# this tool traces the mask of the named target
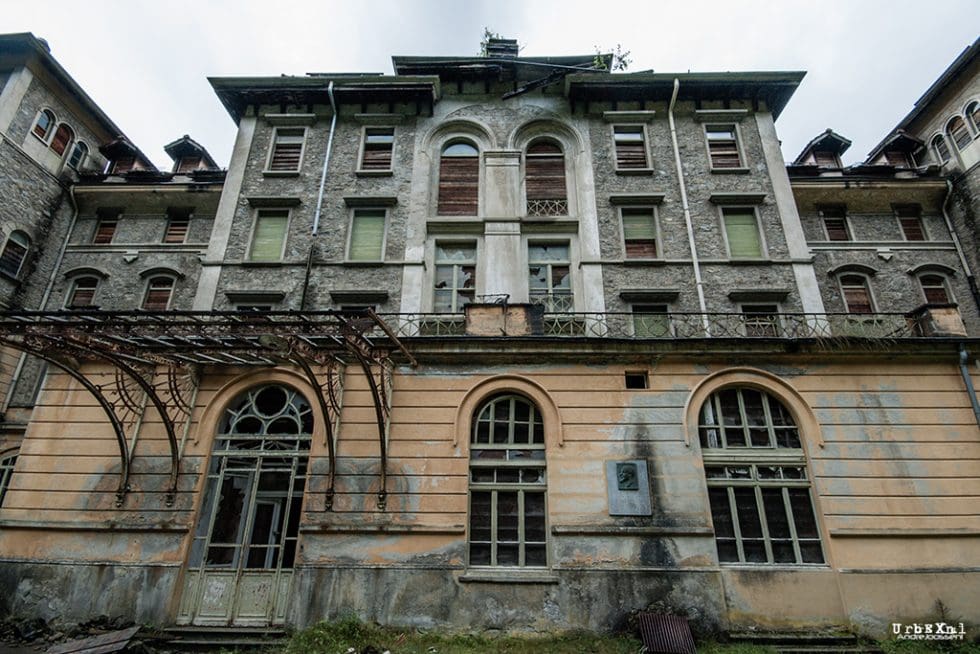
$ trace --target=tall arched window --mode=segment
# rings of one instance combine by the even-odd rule
[[[9,236],[0,255],[0,272],[17,279],[20,275],[29,250],[31,241],[27,234],[21,231],[13,231]]]
[[[88,148],[86,144],[80,141],[75,144],[72,150],[67,163],[72,168],[78,170],[84,163],[88,153]]]
[[[800,433],[792,414],[779,400],[764,391],[748,387],[731,387],[716,392],[705,401],[699,413],[699,431],[719,561],[724,563],[817,564],[824,563],[820,537],[810,492],[810,485]]]
[[[974,133],[976,136],[980,136],[980,101],[975,100],[969,103],[966,108],[965,112],[967,119],[970,123]]]
[[[451,215],[474,216],[478,213],[479,179],[479,150],[469,142],[457,141],[445,145],[441,153],[439,175],[437,215]]]
[[[847,313],[858,314],[869,314],[874,312],[874,306],[868,283],[867,278],[862,275],[854,274],[849,274],[840,276],[840,284],[845,306]]]
[[[524,397],[516,394],[501,394],[492,397],[477,410],[472,423],[470,445],[470,496],[469,565],[476,566],[542,567],[547,565],[546,518],[546,475],[544,429],[541,413],[533,403]]]
[[[951,296],[947,285],[947,281],[944,276],[937,274],[921,274],[918,279],[926,302],[930,304],[947,304],[951,302]]]
[[[0,506],[3,505],[4,498],[9,487],[14,468],[17,460],[18,450],[12,450],[0,454]]]
[[[32,133],[46,143],[56,121],[55,115],[49,109],[43,109],[38,115],[32,129]]]
[[[937,161],[941,164],[945,164],[950,160],[951,156],[950,152],[943,135],[939,134],[933,137],[931,144],[935,155],[937,157]]]
[[[58,155],[62,157],[74,139],[74,133],[71,127],[65,123],[61,123],[58,127],[56,131],[49,147]]]
[[[525,159],[525,184],[528,216],[560,216],[568,214],[568,205],[565,172],[565,163],[562,148],[556,143],[549,140],[537,140],[527,147]]]
[[[959,116],[955,116],[947,123],[946,132],[950,139],[956,146],[958,150],[962,150],[972,142],[972,137],[968,128],[964,120]]]

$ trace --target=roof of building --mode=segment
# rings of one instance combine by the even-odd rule
[[[180,138],[164,146],[165,151],[176,164],[181,157],[192,156],[197,156],[201,157],[206,166],[211,169],[216,169],[218,166],[204,146],[198,143],[189,136],[185,134]]]
[[[839,156],[843,154],[850,146],[852,143],[849,139],[835,132],[831,128],[827,128],[824,132],[822,132],[812,139],[803,149],[793,162],[794,165],[802,165],[808,154],[814,151],[831,152]]]

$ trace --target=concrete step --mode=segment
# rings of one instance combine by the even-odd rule
[[[211,627],[191,626],[170,627],[164,630],[166,641],[165,647],[179,651],[246,650],[252,650],[277,647],[284,645],[288,639],[286,632],[282,629],[271,627],[239,627],[219,626]]]

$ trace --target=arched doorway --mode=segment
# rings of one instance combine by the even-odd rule
[[[219,422],[200,513],[191,548],[178,622],[183,624],[256,626],[283,623],[291,584],[314,419],[311,406],[299,392],[284,385],[268,385],[251,388],[232,401]]]

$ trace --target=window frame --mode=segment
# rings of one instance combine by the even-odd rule
[[[161,243],[173,245],[187,244],[190,231],[190,225],[193,213],[189,211],[179,211],[172,209],[168,209],[167,214],[167,221]],[[176,224],[183,223],[183,237],[180,241],[171,239],[171,229]],[[287,221],[287,229],[288,227],[288,219]]]
[[[972,128],[974,139],[980,138],[980,100],[975,99],[967,102],[964,108],[963,113],[966,119],[968,126]]]
[[[670,303],[655,303],[637,302],[630,304],[630,325],[632,332],[633,338],[665,338],[675,336],[675,331],[673,322],[671,319]],[[665,330],[661,333],[642,333],[637,323],[637,319],[642,316],[663,316],[665,323]],[[663,308],[663,311],[637,311],[640,307],[655,308]],[[642,330],[648,330],[654,325],[645,325]]]
[[[69,155],[75,142],[77,141],[77,135],[73,127],[65,121],[58,122],[58,124],[51,139],[47,146],[62,160]],[[58,146],[57,139],[59,133],[63,128],[68,135],[68,139],[64,141],[63,149],[59,152],[56,146]]]
[[[394,126],[372,125],[365,125],[361,131],[360,145],[357,157],[356,173],[363,175],[388,175],[393,173],[394,165],[394,157],[396,130]],[[365,157],[367,152],[372,149],[376,149],[380,150],[382,148],[369,148],[368,138],[369,134],[372,130],[385,131],[390,131],[391,137],[391,142],[388,150],[388,164],[386,168],[365,167]]]
[[[75,143],[72,145],[66,161],[66,165],[74,170],[78,171],[83,165],[89,155],[89,149],[86,143],[80,139],[76,139]],[[81,155],[76,160],[75,155],[77,151],[81,151]]]
[[[49,108],[43,106],[37,113],[31,127],[31,134],[47,146],[50,143],[56,128],[59,123],[56,114]],[[49,121],[44,131],[43,135],[36,132],[42,115],[46,116]]]
[[[165,273],[158,273],[147,276],[145,284],[143,298],[140,305],[140,310],[147,311],[168,311],[172,309],[174,299],[176,292],[176,287],[178,279],[177,275]],[[169,293],[166,307],[161,309],[149,309],[145,306],[153,289],[152,287],[154,282],[163,279],[169,280]]]
[[[915,275],[920,294],[926,304],[951,304],[955,303],[955,298],[952,292],[950,281],[948,276],[934,270],[925,270]],[[925,277],[935,277],[939,279],[941,283],[940,285],[930,285],[930,288],[936,288],[941,286],[946,296],[946,302],[934,302],[929,299],[924,280]]]
[[[435,198],[434,215],[438,216],[467,217],[478,217],[481,212],[481,201],[483,172],[482,151],[477,142],[467,137],[454,135],[441,142],[438,149],[437,164],[437,173],[435,177]],[[472,158],[476,160],[475,187],[476,195],[472,202],[475,210],[472,214],[453,211],[446,211],[443,206],[442,198],[443,190],[443,161],[447,158]],[[463,155],[446,154],[447,149],[460,144],[471,147],[476,153]],[[470,204],[469,198],[467,198],[467,204]]]
[[[457,296],[456,285],[457,275],[456,268],[472,265],[473,269],[474,281],[472,288],[473,301],[474,303],[478,294],[481,277],[479,268],[480,246],[476,239],[437,239],[433,243],[432,259],[433,263],[431,309],[433,313],[444,313],[448,315],[459,315],[463,313],[466,304],[457,306]],[[473,258],[466,261],[445,260],[442,264],[438,258],[440,247],[454,247],[472,246]],[[438,270],[440,266],[453,266],[453,287],[449,289],[439,289],[436,285],[438,281]],[[441,311],[437,308],[436,293],[440,290],[450,290],[452,294],[451,311]]]
[[[19,448],[16,447],[0,452],[0,507],[3,507],[3,502],[10,487],[10,483],[15,469],[16,463],[20,453]]]
[[[289,234],[292,220],[292,210],[288,207],[259,207],[254,209],[252,224],[249,236],[248,247],[245,257],[244,262],[258,264],[273,264],[283,262],[289,238]],[[260,259],[254,258],[255,239],[262,214],[283,213],[284,211],[286,219],[283,231],[282,243],[278,258]]]
[[[955,148],[957,152],[962,152],[973,142],[973,136],[970,131],[968,124],[961,115],[957,114],[949,118],[944,127],[944,133]],[[962,139],[957,137],[958,133],[966,136]],[[962,125],[962,130],[958,129]]]
[[[19,259],[16,271],[12,272],[0,268],[0,273],[14,280],[20,280],[24,271],[24,267],[30,254],[33,242],[30,236],[26,231],[19,229],[13,229],[7,236],[2,249],[0,249],[0,261],[3,261],[12,242],[15,246],[23,249]]]
[[[849,215],[846,205],[842,204],[829,204],[825,205],[819,205],[817,207],[825,237],[828,242],[854,242],[854,238]],[[839,219],[843,221],[843,225],[846,238],[842,239],[835,239],[831,237],[831,232],[827,225],[828,219],[834,220]],[[842,216],[827,216],[825,212],[839,210]]]
[[[943,166],[949,163],[952,159],[952,150],[943,133],[936,133],[930,141],[930,147],[937,160],[939,166]]]
[[[663,259],[662,242],[658,209],[656,205],[629,205],[618,207],[621,243],[624,261],[653,261]],[[643,211],[645,216],[648,211],[652,222],[653,232],[654,249],[655,253],[653,257],[634,257],[629,255],[628,243],[626,236],[626,228],[624,218],[625,213],[629,212],[638,214]]]
[[[531,218],[554,218],[571,216],[572,212],[570,187],[569,162],[566,152],[566,145],[556,137],[551,135],[543,135],[534,138],[527,142],[522,150],[522,188],[524,204],[524,216]],[[528,169],[530,161],[544,161],[550,158],[556,159],[560,156],[563,185],[563,197],[547,198],[529,198],[528,187],[529,176]],[[558,149],[559,153],[530,153],[529,150],[540,144],[549,144]],[[542,179],[549,177],[542,175]],[[542,203],[533,205],[531,203]]]
[[[921,207],[917,205],[901,204],[897,204],[892,206],[894,218],[898,224],[903,241],[910,242],[927,242],[931,240],[929,232],[927,230],[925,222],[922,218]],[[910,239],[907,234],[903,219],[909,219],[914,218],[918,221],[918,225],[922,235],[922,239]],[[903,215],[903,212],[909,212],[915,215]]]
[[[345,263],[362,264],[383,264],[385,260],[387,248],[387,241],[389,228],[390,214],[388,207],[382,206],[358,206],[351,208],[349,216],[345,248]],[[376,259],[356,259],[351,256],[351,247],[353,242],[354,230],[354,225],[359,212],[383,212],[384,216],[384,221],[382,231],[382,237],[380,245],[380,258]]]
[[[856,316],[867,316],[877,313],[877,304],[876,299],[873,293],[869,275],[859,272],[849,270],[841,271],[837,276],[837,285],[844,308],[845,313]],[[844,281],[848,277],[853,277],[863,279],[863,288],[867,296],[869,307],[869,311],[866,313],[851,311],[847,298]],[[856,288],[854,284],[847,287]]]
[[[742,329],[745,336],[751,338],[781,338],[785,333],[782,315],[782,305],[778,302],[760,302],[748,301],[739,304],[739,312],[741,317]],[[758,326],[764,329],[766,325],[771,326],[773,330],[769,333],[750,333],[750,326]],[[775,311],[760,311],[764,308],[773,308]]]
[[[536,402],[521,393],[508,390],[486,396],[476,406],[470,419],[469,452],[467,470],[467,531],[466,566],[473,570],[540,571],[550,569],[552,561],[551,542],[548,537],[549,529],[547,444],[545,416]],[[517,529],[518,564],[514,565],[497,563],[499,540],[497,526],[497,497],[501,493],[517,493],[518,524]],[[473,541],[474,524],[473,491],[490,493],[490,520],[489,529],[490,563],[473,563],[472,551],[474,543],[482,544],[486,541]],[[542,498],[542,541],[530,541],[544,549],[544,564],[528,565],[526,561],[526,528],[525,497],[527,493],[540,494]],[[508,443],[493,443],[493,426],[501,421],[497,418],[496,405],[504,400],[509,403],[507,419]],[[478,425],[483,414],[489,409],[488,443],[477,443]],[[506,451],[538,450],[543,454],[538,458],[508,458]],[[514,442],[515,425],[519,423],[528,425],[528,443]],[[522,470],[540,470],[542,474],[539,483],[520,480]],[[506,454],[501,458],[474,459],[474,451],[498,451]],[[474,470],[494,471],[494,481],[474,481]],[[500,470],[517,472],[519,481],[497,481],[496,476]],[[526,422],[517,420],[517,401],[528,406],[528,418]],[[541,442],[535,443],[536,424],[540,430]]]
[[[726,250],[726,254],[729,261],[765,261],[769,260],[768,249],[764,231],[761,225],[761,219],[756,206],[752,205],[726,205],[719,207],[718,214],[720,217],[720,224]],[[729,239],[726,218],[726,212],[741,212],[745,214],[751,212],[755,220],[756,234],[757,233],[760,252],[759,256],[744,257],[746,256],[733,256]]]
[[[743,172],[748,171],[748,162],[742,144],[742,139],[738,123],[735,122],[731,123],[710,123],[702,125],[702,132],[706,154],[707,154],[709,165],[709,172]],[[738,165],[734,166],[716,166],[712,156],[711,145],[712,140],[708,134],[712,132],[719,132],[722,131],[727,131],[732,133],[734,139],[735,149],[738,156]]]
[[[71,278],[68,290],[63,305],[64,310],[94,310],[99,308],[96,299],[101,286],[102,279],[93,274],[77,274]],[[78,305],[74,303],[75,296],[79,289],[79,283],[85,280],[94,280],[95,283],[91,289],[91,300],[88,304]]]
[[[809,458],[806,454],[804,431],[799,417],[789,405],[769,389],[751,384],[740,383],[723,385],[713,389],[697,409],[697,424],[713,531],[719,564],[723,566],[755,566],[768,568],[783,566],[812,568],[829,566],[826,534],[821,521]],[[805,488],[816,538],[801,538],[789,490]],[[746,537],[742,535],[743,516],[734,494],[738,488],[751,488],[759,531],[758,537]],[[763,489],[778,489],[789,535],[775,538],[769,525],[771,515],[763,498]],[[731,526],[731,537],[721,537],[715,516],[716,508],[712,503],[712,489],[724,489],[727,502],[724,508]],[[740,425],[727,425],[721,405],[721,394],[730,391],[736,392]],[[747,413],[745,391],[760,393],[764,426],[752,422]],[[773,545],[775,541],[789,541],[792,546],[794,561],[776,561]],[[745,540],[761,541],[766,561],[750,561],[745,553]],[[815,542],[819,546],[820,561],[803,561],[802,544]],[[722,560],[721,540],[734,541],[738,561]],[[777,428],[794,434],[799,446],[781,446]],[[751,429],[765,428],[769,441],[767,445],[754,445]],[[731,430],[740,430],[744,445],[730,445],[726,433]],[[717,431],[718,446],[706,446],[704,431]],[[782,409],[783,424],[777,425],[773,417],[773,402]],[[759,472],[759,468],[779,471],[779,476],[763,477]],[[801,477],[785,477],[786,468],[800,471]],[[705,420],[705,408],[710,404],[714,417]],[[724,470],[724,476],[712,476],[714,470]],[[738,476],[729,476],[730,469],[735,469]],[[748,469],[748,477],[740,476]]]
[[[528,285],[528,299],[530,304],[539,304],[545,306],[545,313],[564,313],[575,312],[575,290],[573,272],[572,244],[570,240],[540,239],[529,238],[526,242],[525,249],[525,256]],[[535,262],[531,261],[531,247],[548,247],[550,246],[564,246],[567,251],[567,258],[562,260]],[[536,301],[534,291],[530,285],[530,269],[533,264],[548,266],[547,278],[548,286],[546,294],[539,294],[540,299]],[[569,293],[565,294],[554,294],[553,275],[552,268],[556,265],[566,265],[568,269],[569,285]],[[554,297],[568,297],[567,301],[561,301],[557,303],[571,305],[566,308],[556,307]]]
[[[95,245],[111,245],[115,238],[122,215],[122,211],[110,212],[102,212],[97,215],[95,226],[91,239],[90,244]],[[100,240],[100,234],[103,224],[109,225],[111,222],[112,228],[107,240]]]
[[[263,172],[267,176],[292,176],[299,175],[301,172],[308,140],[308,129],[304,126],[274,126],[272,135]],[[299,155],[297,161],[296,167],[292,169],[273,169],[272,166],[275,155],[276,147],[279,143],[279,136],[281,132],[291,132],[289,131],[301,132],[301,142]]]
[[[651,157],[649,145],[650,141],[648,131],[648,127],[646,123],[615,123],[610,126],[613,146],[613,151],[614,169],[617,173],[634,174],[638,174],[651,171],[652,169]],[[636,130],[639,132],[644,159],[642,166],[623,166],[620,164],[619,145],[617,138],[617,130]]]

